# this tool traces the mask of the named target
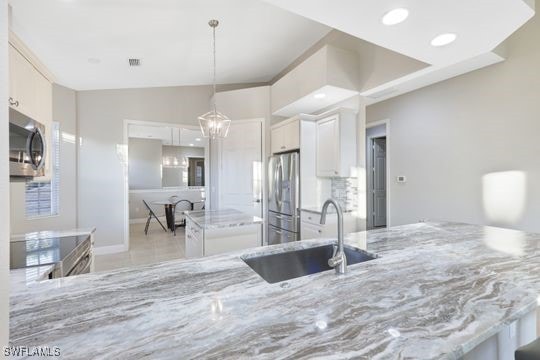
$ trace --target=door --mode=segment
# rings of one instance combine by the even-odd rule
[[[248,121],[232,121],[229,130],[228,136],[220,141],[219,148],[219,168],[218,172],[219,196],[219,208],[232,208],[256,216],[262,217],[262,188],[263,184],[262,167],[262,123],[258,120]]]
[[[298,240],[298,234],[296,233],[277,228],[269,224],[268,231],[268,245],[274,245],[279,244],[296,241]]]
[[[278,167],[278,200],[280,207],[279,212],[287,215],[296,216],[297,214],[299,199],[299,154],[295,152],[280,155],[280,163]]]
[[[373,139],[373,158],[372,162],[373,166],[373,212],[373,223],[374,227],[379,227],[386,226],[386,137]]]
[[[189,158],[188,177],[188,186],[205,186],[205,173],[204,175],[205,162],[204,158]]]
[[[339,118],[335,116],[328,119],[322,120],[317,123],[317,176],[335,176],[339,174],[339,165],[340,161],[339,152]]]
[[[270,157],[268,164],[268,210],[280,213],[280,208],[278,196],[279,172],[280,156],[277,155]]]

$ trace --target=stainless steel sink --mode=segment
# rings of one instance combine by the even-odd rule
[[[334,249],[335,245],[327,245],[291,251],[248,258],[243,258],[243,261],[265,280],[269,283],[274,283],[321,272],[330,270],[334,270],[328,265],[328,261],[334,254]],[[345,245],[344,250],[349,265],[360,263],[374,259],[376,257],[360,250]]]

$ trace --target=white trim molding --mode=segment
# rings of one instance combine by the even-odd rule
[[[387,221],[386,227],[388,228],[392,226],[391,219],[391,179],[392,177],[390,172],[391,154],[391,136],[390,119],[383,119],[375,121],[366,123],[366,129],[372,128],[381,125],[385,125],[386,141],[387,146],[386,149],[386,223]],[[368,170],[366,165],[366,181],[368,176],[367,172]],[[370,217],[366,210],[366,217]],[[366,219],[367,224],[370,219]]]
[[[123,244],[118,244],[120,245],[102,246],[98,247],[94,247],[93,251],[94,255],[103,255],[119,253],[128,251],[128,248]]]

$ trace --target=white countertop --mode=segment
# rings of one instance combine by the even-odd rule
[[[223,228],[243,226],[263,223],[263,219],[259,217],[247,214],[234,209],[221,209],[219,210],[211,210],[189,211],[184,212],[187,218],[191,220],[199,226],[204,229]]]

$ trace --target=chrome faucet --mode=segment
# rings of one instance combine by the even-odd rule
[[[344,251],[343,226],[343,215],[341,207],[334,199],[329,199],[324,202],[321,214],[320,224],[324,225],[326,221],[326,216],[329,204],[331,204],[335,207],[337,214],[338,238],[338,242],[337,249],[335,247],[333,257],[328,260],[328,266],[335,268],[336,274],[345,274],[347,271],[347,260]]]

